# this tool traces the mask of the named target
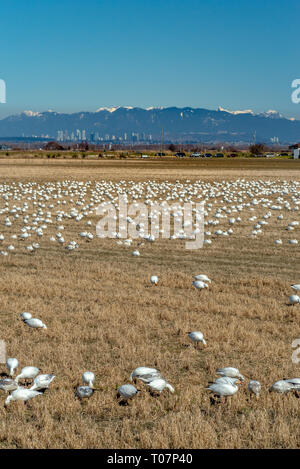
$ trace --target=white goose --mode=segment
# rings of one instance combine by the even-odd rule
[[[154,284],[156,286],[158,283],[158,277],[156,275],[152,275],[150,278],[151,285],[152,284]]]
[[[146,380],[160,378],[161,374],[158,370],[154,368],[144,367],[138,367],[131,373],[130,377],[130,381],[135,381],[138,379],[142,380]]]
[[[18,367],[19,366],[19,362],[18,362],[17,358],[8,358],[6,362],[6,367],[7,367],[9,371],[9,375],[12,376],[13,376],[14,372]]]
[[[133,385],[129,384],[125,384],[120,386],[117,391],[117,395],[118,399],[120,396],[122,399],[126,401],[129,399],[131,399],[139,392]]]
[[[19,387],[15,380],[9,378],[5,378],[7,379],[0,380],[0,390],[2,390],[6,392],[10,392],[13,391]]]
[[[191,340],[196,344],[196,348],[198,346],[199,342],[201,342],[205,348],[207,345],[207,344],[205,340],[202,332],[198,331],[193,331],[195,332],[189,332],[188,335]]]
[[[202,274],[194,276],[194,280],[197,281],[199,281],[211,283],[211,281],[208,277],[208,276],[204,274]]]
[[[23,368],[22,368],[21,372],[15,379],[16,382],[18,383],[20,379],[26,379],[24,380],[30,379],[34,379],[39,374],[40,370],[39,368],[32,366],[27,366]]]
[[[239,371],[239,370],[233,367],[223,367],[225,368],[221,368],[217,369],[216,373],[221,376],[225,376],[233,378],[239,378],[242,382],[244,381],[244,377]]]
[[[47,329],[47,327],[40,319],[34,318],[28,318],[30,319],[25,319],[24,322],[25,323],[31,328],[40,328]]]
[[[260,392],[262,387],[260,382],[256,380],[251,380],[248,385],[248,387],[249,391],[255,395],[257,397],[259,397]]]
[[[157,392],[161,393],[166,387],[171,393],[173,393],[176,391],[174,389],[165,379],[161,378],[157,378],[153,380],[146,384],[150,387],[151,391]]]
[[[86,398],[86,399],[90,398],[93,394],[94,393],[94,389],[89,387],[90,386],[78,386],[76,392],[76,396],[82,399]]]
[[[28,312],[24,312],[20,314],[21,318],[21,319],[25,321],[25,320],[33,318],[32,317],[32,315]]]
[[[228,397],[233,395],[236,394],[239,388],[236,384],[224,383],[225,382],[219,383],[221,382],[217,383],[214,383],[207,388],[205,388],[209,390],[215,394],[220,397]]]
[[[9,405],[11,401],[22,401],[26,403],[29,400],[37,396],[43,394],[39,392],[21,387],[19,387],[19,388],[15,390],[6,398],[5,402],[5,406]]]
[[[31,386],[30,390],[38,390],[47,389],[51,383],[55,378],[55,375],[51,374],[41,374],[43,375],[38,375],[34,380],[33,386]]]
[[[82,380],[83,384],[85,384],[89,386],[89,387],[93,389],[94,388],[94,384],[95,376],[93,372],[92,372],[87,371],[82,374]]]
[[[205,282],[197,280],[195,281],[193,281],[192,284],[196,289],[201,290],[207,288],[208,288],[208,286]]]

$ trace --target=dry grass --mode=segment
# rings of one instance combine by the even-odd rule
[[[299,366],[291,363],[292,341],[299,336],[299,308],[286,306],[290,283],[299,282],[299,248],[285,244],[278,249],[273,242],[278,231],[274,215],[267,234],[257,239],[250,239],[247,235],[252,224],[242,213],[243,223],[231,243],[226,239],[219,239],[210,246],[195,252],[184,250],[184,241],[161,240],[140,248],[141,258],[133,258],[130,254],[133,249],[115,245],[115,241],[95,239],[89,244],[80,243],[79,251],[68,254],[59,246],[48,241],[57,224],[49,228],[35,256],[24,254],[24,249],[1,260],[1,337],[7,341],[8,356],[17,356],[22,366],[33,364],[57,376],[48,392],[25,405],[13,402],[6,411],[3,406],[4,394],[0,397],[0,448],[299,448],[299,400],[292,395],[283,396],[267,393],[268,386],[276,380],[285,377],[299,376]],[[196,169],[193,164],[174,168],[169,165],[125,164],[118,162],[87,163],[69,162],[6,162],[0,161],[1,181],[77,179],[181,179],[238,177],[239,173],[235,166],[217,171],[215,166]],[[214,377],[216,368],[229,365],[238,367],[246,376],[262,381],[264,390],[259,401],[252,399],[244,387],[225,405],[211,405],[205,386]],[[157,399],[150,396],[141,383],[141,394],[127,406],[120,406],[115,398],[117,386],[127,382],[131,370],[140,365],[156,366],[177,390],[173,396],[166,391]],[[85,370],[95,371],[99,389],[85,405],[74,399],[74,387],[80,384],[81,373]],[[291,161],[282,161],[281,169],[267,161],[258,178],[272,175],[276,178],[299,179],[299,168]],[[30,311],[45,322],[49,329],[41,331],[28,330],[18,317],[22,311]],[[209,343],[206,350],[192,348],[185,333],[191,330],[201,330]],[[198,292],[191,287],[192,276],[204,272],[214,280],[208,291]],[[65,239],[78,239],[77,235],[86,225],[65,220]],[[281,228],[300,215],[290,212],[280,224]],[[150,274],[159,275],[158,287],[151,287],[149,281]],[[247,166],[241,176],[251,178],[256,169]],[[16,233],[16,223],[10,228],[0,229],[4,233]],[[292,237],[281,231],[280,237],[284,240]],[[267,209],[258,209],[256,215],[265,213]]]

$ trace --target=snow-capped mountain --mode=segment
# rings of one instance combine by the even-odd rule
[[[71,114],[61,113],[49,110],[45,112],[27,111],[0,120],[0,137],[15,137],[48,135],[56,139],[59,130],[69,134],[84,130],[88,139],[91,134],[101,137],[114,136],[115,140],[126,135],[129,142],[133,134],[142,140],[144,135],[151,135],[153,141],[159,141],[162,127],[164,131],[164,141],[183,142],[212,142],[216,141],[231,142],[251,142],[255,131],[257,141],[270,142],[270,138],[277,137],[281,143],[293,143],[300,140],[300,122],[286,117],[274,110],[256,113],[250,109],[244,110],[230,110],[220,107],[216,110],[209,110],[201,108],[155,107],[150,107],[146,109],[128,106],[124,107],[113,106],[115,107],[99,107],[96,112],[80,112]]]

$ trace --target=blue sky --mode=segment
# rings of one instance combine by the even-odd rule
[[[124,105],[139,106],[188,106],[215,109],[220,105],[229,109],[278,110],[288,116],[300,119],[300,106],[291,102],[291,82],[300,76],[299,45],[299,21],[300,5],[298,0],[198,0],[63,0],[15,0],[1,3],[0,56],[0,78],[5,80],[7,88],[7,104],[0,104],[0,117],[25,110],[41,111],[51,109],[62,112],[93,111],[102,106]]]

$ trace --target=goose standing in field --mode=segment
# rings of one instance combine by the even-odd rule
[[[188,335],[191,340],[195,343],[196,348],[198,348],[199,341],[200,342],[201,342],[205,348],[207,345],[207,344],[205,340],[202,332],[198,331],[193,331],[195,332],[189,332]]]
[[[216,395],[222,398],[224,397],[225,398],[233,395],[237,393],[238,389],[239,389],[237,384],[226,383],[222,382],[217,382],[219,383],[214,383],[212,384],[207,388],[206,389],[212,392]]]
[[[90,398],[93,394],[94,393],[94,389],[84,385],[85,386],[81,386],[77,387],[76,394],[77,397],[81,399],[86,399]]]
[[[270,392],[285,393],[286,393],[294,389],[294,384],[291,383],[286,380],[278,380],[280,381],[276,381],[269,389]]]
[[[20,379],[30,380],[34,380],[36,378],[40,371],[40,369],[36,367],[32,366],[27,366],[23,368],[22,368],[21,372],[15,379],[16,382],[18,383]]]
[[[28,312],[24,312],[20,314],[22,320],[24,321],[32,318],[32,315]]]
[[[33,384],[30,389],[31,390],[40,390],[47,389],[51,383],[55,378],[55,375],[53,374],[41,374],[43,375],[38,375],[34,380]]]
[[[37,396],[43,394],[39,392],[21,387],[19,387],[19,388],[15,390],[6,398],[5,402],[5,406],[10,405],[8,404],[12,401],[22,401],[25,403],[29,400]]]
[[[28,318],[30,319],[25,319],[24,322],[26,324],[31,328],[40,328],[47,329],[47,327],[40,319],[34,318]]]
[[[8,378],[6,379],[0,380],[0,390],[2,390],[6,392],[10,392],[15,390],[19,387],[15,380]]]
[[[199,275],[194,276],[194,280],[197,281],[199,281],[211,283],[211,281],[208,277],[207,275],[203,274]]]
[[[161,373],[156,369],[155,368],[143,367],[138,367],[131,373],[130,377],[130,381],[132,381],[136,382],[137,379],[144,380],[154,379],[159,378],[161,377]]]
[[[120,386],[117,391],[117,398],[122,398],[123,401],[127,402],[128,400],[133,398],[139,391],[133,385],[129,384],[125,384]]]
[[[297,295],[291,295],[289,298],[289,304],[292,305],[299,304],[300,302],[300,297]]]
[[[150,278],[150,279],[151,284],[154,284],[156,287],[158,283],[158,277],[156,275],[152,275]]]
[[[9,372],[9,376],[13,376],[14,372],[18,367],[19,366],[19,362],[18,362],[17,358],[8,358],[6,362],[6,367],[8,368]]]
[[[87,371],[82,374],[82,380],[83,384],[85,384],[92,389],[94,389],[94,384],[95,376],[93,372],[92,372]]]
[[[253,393],[258,399],[261,389],[261,384],[260,382],[255,380],[251,380],[248,385],[248,388],[251,393]]]
[[[172,393],[176,392],[175,391],[174,389],[165,379],[161,378],[157,378],[153,380],[152,380],[149,382],[147,384],[151,390],[151,391],[155,393],[159,393],[159,394],[166,388]]]
[[[216,373],[221,376],[225,376],[233,378],[239,378],[243,383],[245,379],[244,377],[239,371],[239,370],[233,367],[223,367],[225,368],[221,368],[217,369]]]
[[[300,284],[295,284],[291,285],[291,288],[297,292],[300,291]]]
[[[195,281],[193,281],[192,284],[197,290],[201,290],[207,288],[208,288],[208,286],[205,282],[197,280]]]

